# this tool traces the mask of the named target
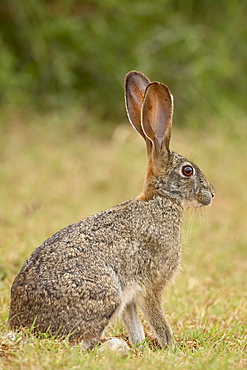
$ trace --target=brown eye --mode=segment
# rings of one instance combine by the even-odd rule
[[[189,177],[193,175],[193,167],[188,165],[186,165],[182,167],[182,174],[187,177]]]

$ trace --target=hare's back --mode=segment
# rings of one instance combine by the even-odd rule
[[[125,245],[130,242],[129,234],[132,232],[128,231],[125,222],[128,222],[122,212],[116,212],[114,208],[89,217],[66,227],[59,231],[49,238],[36,249],[25,263],[15,280],[12,289],[12,296],[17,289],[27,289],[36,294],[38,290],[48,292],[55,295],[59,293],[64,289],[73,289],[79,286],[86,285],[85,280],[90,285],[91,282],[101,285],[101,279],[107,283],[107,279],[105,275],[112,276],[114,269],[114,265],[120,253],[120,248],[125,249]]]
[[[19,274],[25,275],[25,282],[30,278],[32,281],[41,279],[43,283],[47,285],[51,279],[60,281],[67,276],[74,280],[78,277],[88,276],[93,273],[93,270],[97,270],[104,267],[104,255],[107,259],[107,246],[111,244],[114,237],[109,229],[111,228],[114,223],[110,214],[106,215],[102,212],[70,225],[57,232],[40,245],[31,255],[22,268]],[[102,248],[106,252],[102,254]]]
[[[143,224],[136,215],[137,211],[141,216],[143,209],[139,210],[136,203],[131,200],[123,203],[115,207],[101,212],[70,225],[62,229],[50,237],[33,252],[22,268],[21,272],[36,271],[37,274],[54,274],[59,275],[70,269],[79,269],[82,275],[88,272],[89,264],[93,267],[103,265],[118,256],[122,247],[126,252],[126,245],[130,245],[134,230],[138,230],[138,224]]]

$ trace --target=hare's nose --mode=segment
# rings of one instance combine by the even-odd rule
[[[213,187],[211,189],[211,193],[212,199],[215,195],[215,191]]]

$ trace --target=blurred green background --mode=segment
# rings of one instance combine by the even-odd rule
[[[56,0],[2,0],[0,4],[0,104],[4,111],[22,111],[61,112],[73,108],[79,109],[84,112],[80,125],[86,125],[86,118],[95,117],[94,124],[98,121],[110,123],[119,123],[126,119],[123,107],[123,83],[125,75],[131,69],[140,70],[152,80],[162,81],[169,86],[176,99],[176,121],[181,125],[188,123],[200,127],[220,114],[222,124],[231,129],[231,124],[246,112],[247,38],[247,28],[246,24],[247,4],[246,0],[210,0],[204,1],[186,0],[106,0],[102,1]]]

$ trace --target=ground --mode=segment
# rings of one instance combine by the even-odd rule
[[[189,211],[185,216],[183,239],[183,259],[182,268],[174,281],[164,293],[164,309],[172,327],[177,344],[174,349],[160,350],[151,330],[143,318],[147,341],[142,351],[133,347],[125,358],[117,353],[95,351],[84,355],[79,344],[70,345],[66,340],[42,337],[37,339],[29,330],[15,336],[7,326],[11,284],[22,265],[36,247],[49,236],[64,226],[140,193],[145,172],[145,155],[144,144],[130,126],[121,125],[114,129],[113,135],[104,137],[83,131],[74,124],[65,123],[62,118],[37,116],[25,119],[13,116],[1,127],[0,144],[1,171],[0,210],[1,245],[0,269],[0,369],[119,369],[247,369],[247,331],[246,324],[247,258],[246,211],[247,205],[246,182],[247,174],[246,159],[247,151],[243,132],[225,132],[208,130],[194,130],[186,128],[174,128],[171,148],[198,164],[215,188],[216,195],[212,205],[201,212]],[[127,340],[127,334],[121,321],[107,330],[106,337],[113,336]]]

